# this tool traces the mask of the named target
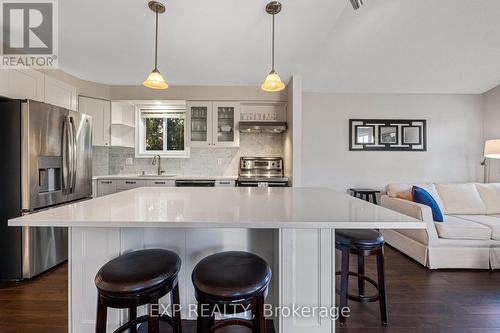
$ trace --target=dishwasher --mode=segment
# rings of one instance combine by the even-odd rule
[[[215,180],[176,180],[175,183],[175,187],[215,187]]]

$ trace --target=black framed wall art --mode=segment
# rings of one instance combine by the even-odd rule
[[[427,125],[426,120],[387,119],[386,119],[349,119],[349,125],[350,151],[427,151]]]

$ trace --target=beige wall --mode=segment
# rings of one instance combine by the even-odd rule
[[[381,188],[389,182],[458,182],[482,180],[482,170],[481,165],[483,142],[483,101],[481,95],[416,95],[303,93],[302,134],[302,170],[303,186],[326,186],[341,190],[351,187],[370,187]],[[351,118],[385,118],[428,119],[428,152],[349,152],[349,126],[347,121]]]
[[[110,86],[111,100],[153,100],[157,99],[162,100],[182,100],[201,101],[206,100],[229,101],[287,101],[287,91],[285,90],[279,93],[269,93],[263,92],[258,86],[171,86],[166,90],[154,90],[141,86]]]
[[[495,88],[484,94],[484,134],[485,140],[492,139],[500,139],[500,86]],[[500,160],[489,160],[489,174],[491,182],[500,182]]]

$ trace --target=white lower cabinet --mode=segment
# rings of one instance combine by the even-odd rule
[[[115,193],[117,189],[116,186],[116,182],[112,180],[98,180],[97,185],[97,197],[99,197]]]
[[[97,193],[97,197],[112,194],[118,192],[129,190],[140,187],[175,187],[175,179],[139,179],[131,178],[129,179],[100,179],[96,181],[96,188],[94,193]],[[215,187],[235,187],[236,180],[215,180]]]
[[[152,187],[175,187],[175,180],[148,180],[145,186]]]
[[[146,181],[144,180],[130,179],[119,179],[121,180],[116,180],[116,190],[117,192],[124,191],[140,187],[142,187],[146,186]]]
[[[217,180],[215,184],[216,187],[235,187],[236,185],[234,180]]]

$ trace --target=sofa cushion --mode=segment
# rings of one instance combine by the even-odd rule
[[[488,227],[492,230],[492,234],[491,238],[495,240],[500,240],[500,217],[497,217],[485,215],[456,215],[455,217],[463,219],[477,223]]]
[[[491,239],[492,231],[489,227],[467,220],[463,219],[453,216],[446,215],[444,219],[444,223],[439,222],[435,222],[434,224],[439,237],[447,239],[464,239],[483,240],[487,240]]]
[[[436,201],[435,200],[426,190],[416,186],[414,186],[412,190],[412,193],[413,201],[422,204],[429,206],[432,210],[433,220],[439,222],[443,222],[443,215]]]
[[[431,195],[438,205],[443,214],[447,213],[440,197],[436,189],[435,185],[431,183],[413,184],[400,184],[395,183],[386,185],[386,191],[388,196],[390,197],[404,199],[409,201],[413,201],[412,194],[412,190],[413,186],[419,187],[427,191]]]
[[[490,215],[493,214],[500,214],[500,184],[475,184],[480,196],[486,207],[486,214]]]
[[[474,184],[470,183],[471,184],[436,184],[437,191],[443,203],[447,215],[480,215],[486,213],[486,208]]]

